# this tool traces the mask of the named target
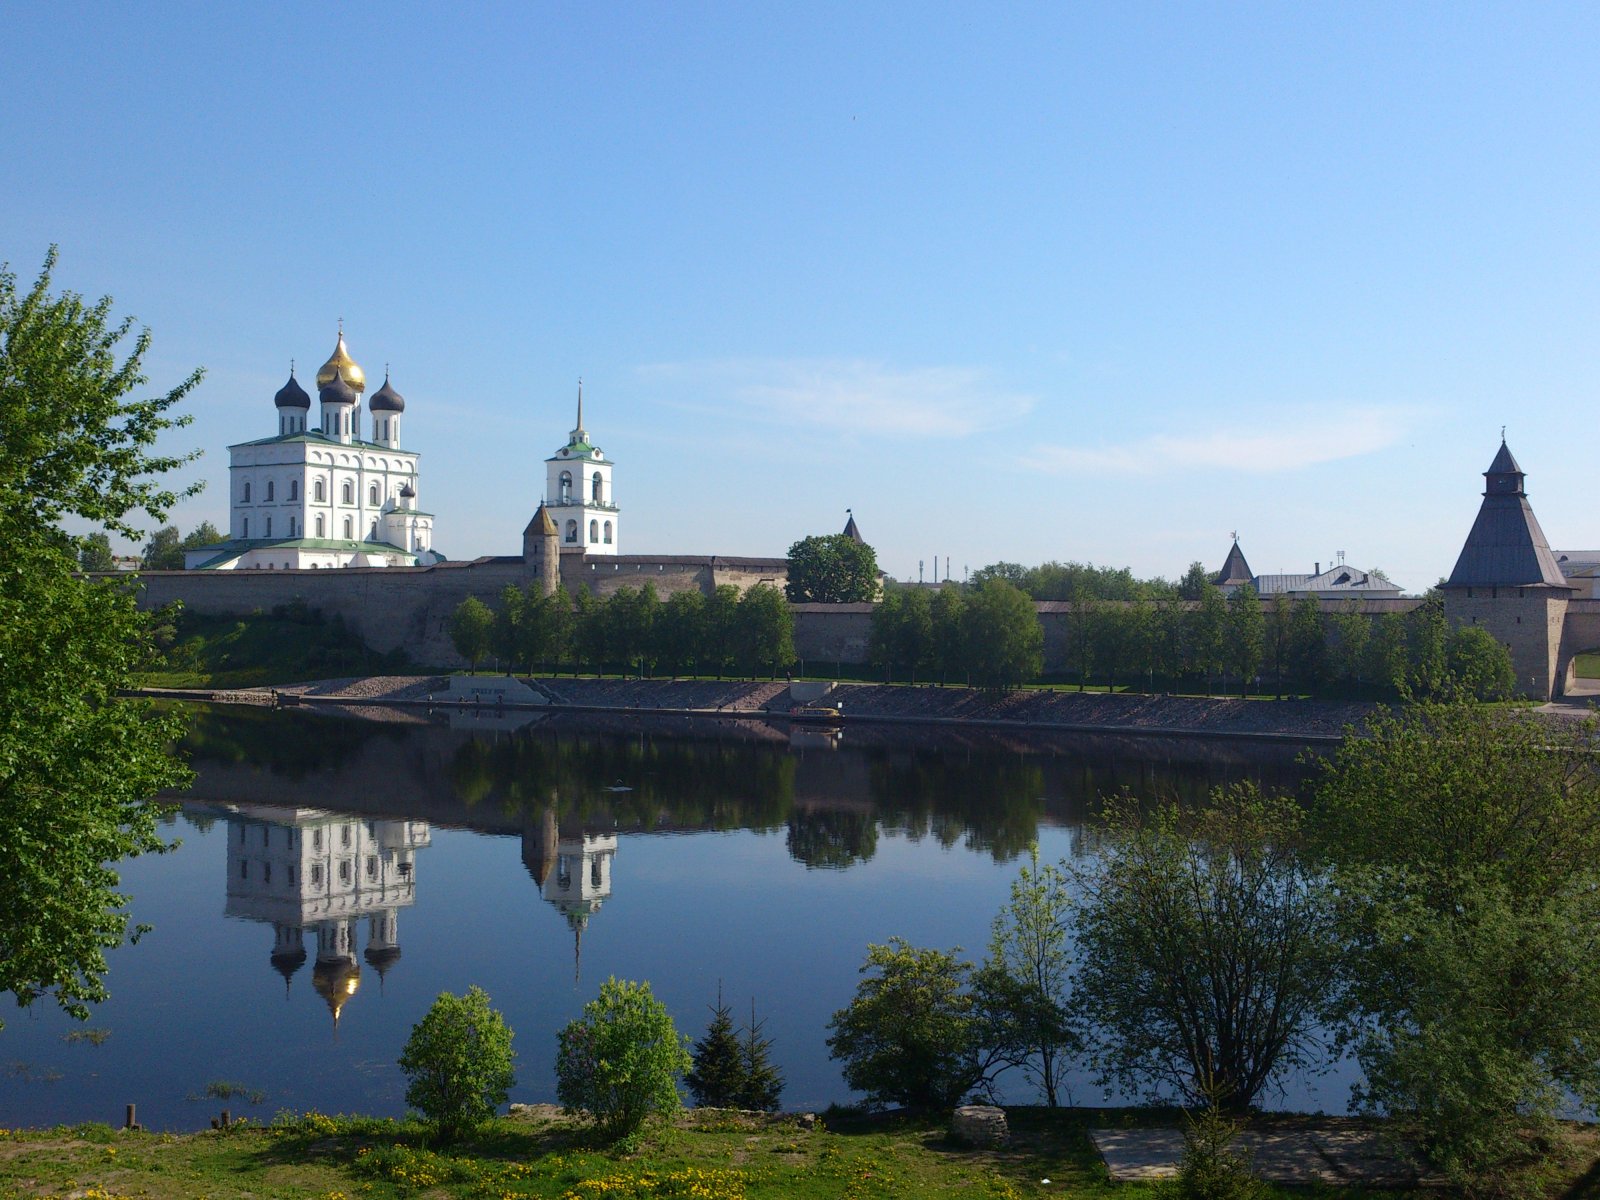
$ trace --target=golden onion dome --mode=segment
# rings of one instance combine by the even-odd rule
[[[342,1010],[346,1003],[358,990],[360,983],[360,969],[353,959],[341,959],[330,963],[319,961],[313,969],[313,987],[326,1003],[337,1025]]]
[[[358,395],[365,392],[365,376],[361,368],[349,355],[341,329],[334,352],[317,373],[316,380],[319,389],[328,385],[337,377],[343,379]]]

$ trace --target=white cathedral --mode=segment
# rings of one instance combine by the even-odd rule
[[[279,432],[274,436],[230,446],[230,525],[226,542],[186,552],[187,569],[290,569],[427,565],[443,559],[433,549],[433,515],[417,508],[418,453],[400,448],[400,426],[406,403],[387,378],[368,402],[371,438],[362,439],[365,374],[349,355],[341,328],[334,352],[316,374],[320,423],[310,426],[311,399],[293,374],[275,396]]]
[[[418,509],[418,453],[400,447],[400,426],[406,403],[387,378],[367,402],[371,440],[362,439],[365,374],[348,352],[341,326],[334,352],[316,374],[320,421],[310,425],[311,398],[293,374],[273,398],[279,419],[277,435],[230,446],[230,522],[226,541],[186,552],[185,568],[210,570],[417,566],[444,561],[433,548],[433,514]],[[612,465],[584,428],[582,385],[579,381],[576,424],[566,444],[548,459],[544,505],[557,529],[561,548],[614,557],[619,553],[619,512],[612,490]]]

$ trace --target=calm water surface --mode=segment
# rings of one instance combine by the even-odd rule
[[[661,723],[645,730],[600,718],[562,718],[518,730],[248,712],[201,714],[188,747],[199,777],[168,826],[180,848],[124,866],[133,917],[154,931],[111,954],[110,998],[82,1028],[45,1005],[9,1014],[0,1036],[0,1127],[97,1120],[119,1123],[129,1101],[149,1128],[200,1127],[222,1107],[265,1120],[281,1108],[401,1114],[405,1081],[394,1064],[411,1029],[440,991],[484,986],[516,1032],[518,1101],[553,1101],[555,1035],[608,976],[649,980],[684,1032],[699,1036],[718,988],[739,1015],[754,1001],[787,1081],[785,1107],[815,1109],[850,1097],[825,1047],[829,1015],[850,1000],[867,944],[898,936],[979,956],[1030,840],[1050,859],[1086,853],[1082,822],[1105,792],[1192,796],[1230,778],[1293,786],[1302,778],[1293,748],[1057,737],[1025,741],[949,733],[850,731],[838,743],[759,724]],[[1284,1106],[1343,1112],[1350,1078],[1341,1074],[1291,1084]],[[207,1098],[208,1084],[242,1084],[260,1097]],[[1096,1103],[1104,1094],[1080,1076],[1075,1098]],[[65,1038],[78,1028],[107,1031],[101,1044]],[[1019,1076],[1009,1094],[1030,1099]]]

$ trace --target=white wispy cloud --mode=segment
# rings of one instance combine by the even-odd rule
[[[1322,463],[1352,458],[1390,447],[1405,438],[1414,417],[1407,410],[1356,407],[1335,411],[1311,411],[1285,413],[1249,423],[1186,433],[1152,435],[1124,442],[1093,445],[1040,445],[1023,460],[1028,467],[1048,473],[1143,474],[1200,469],[1266,474],[1291,471]]]
[[[944,366],[899,369],[866,360],[744,360],[655,364],[639,369],[645,379],[678,394],[684,407],[738,414],[762,422],[870,436],[957,438],[1010,424],[1031,411],[1035,397],[998,387],[984,370]]]

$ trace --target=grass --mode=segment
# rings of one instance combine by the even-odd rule
[[[1589,679],[1600,678],[1600,650],[1586,653],[1581,653],[1575,656],[1575,672],[1578,677]]]
[[[674,1124],[648,1127],[630,1154],[590,1146],[581,1128],[556,1114],[498,1119],[473,1138],[447,1150],[430,1145],[426,1127],[414,1123],[317,1115],[284,1116],[270,1124],[183,1135],[114,1131],[103,1124],[4,1134],[0,1141],[0,1195],[8,1197],[80,1197],[85,1200],[161,1197],[188,1200],[267,1196],[319,1200],[402,1200],[412,1196],[644,1200],[657,1197],[745,1200],[905,1197],[1021,1198],[1043,1195],[1152,1200],[1154,1188],[1110,1184],[1086,1135],[1086,1117],[1064,1111],[1016,1110],[1013,1145],[1002,1151],[968,1151],[948,1144],[942,1124],[908,1119],[841,1118],[840,1126],[806,1129],[794,1118],[707,1111],[690,1112]]]
[[[182,614],[163,632],[167,645],[165,666],[142,674],[138,685],[150,687],[259,687],[335,677],[403,673],[409,665],[402,654],[378,655],[352,636],[341,619],[326,620],[299,604],[243,618]]]

